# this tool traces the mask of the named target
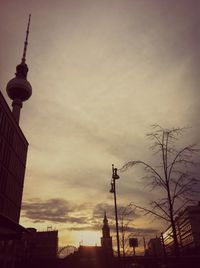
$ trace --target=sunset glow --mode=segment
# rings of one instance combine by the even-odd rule
[[[99,247],[100,243],[101,232],[100,234],[100,232],[88,231],[82,231],[80,232],[76,232],[74,238],[76,242],[78,242],[79,245],[84,245],[93,246],[98,245]]]

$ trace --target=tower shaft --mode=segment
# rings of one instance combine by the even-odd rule
[[[13,116],[18,124],[19,124],[20,115],[20,111],[23,105],[22,101],[19,99],[15,99],[14,101],[13,99],[12,106],[13,107],[12,112]]]

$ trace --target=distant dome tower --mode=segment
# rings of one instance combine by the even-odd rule
[[[29,99],[32,94],[32,89],[31,85],[28,81],[27,79],[28,67],[26,63],[26,52],[28,43],[28,39],[30,23],[31,15],[29,15],[29,17],[24,45],[23,54],[21,62],[16,68],[16,73],[15,75],[16,77],[10,80],[7,85],[6,90],[9,97],[9,98],[13,100],[12,105],[13,109],[12,112],[15,119],[19,125],[20,111],[23,105],[23,102]]]

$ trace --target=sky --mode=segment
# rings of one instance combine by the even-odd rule
[[[26,227],[34,227],[40,230],[46,230],[48,226],[59,230],[59,245],[100,244],[102,222],[105,209],[112,226],[114,218],[113,196],[109,193],[112,163],[120,169],[127,161],[140,159],[152,163],[153,158],[146,135],[151,129],[151,124],[159,124],[165,128],[178,127],[191,127],[184,135],[184,143],[198,143],[200,130],[198,114],[199,109],[200,19],[200,2],[196,0],[71,0],[50,1],[2,0],[0,12],[0,32],[1,36],[0,51],[0,89],[11,107],[11,103],[6,94],[6,84],[15,75],[15,67],[21,60],[27,22],[29,13],[32,13],[27,56],[27,63],[29,68],[28,79],[32,86],[33,92],[31,98],[24,104],[21,112],[20,125],[29,143],[23,198],[23,204],[20,223]],[[117,184],[117,199],[119,208],[133,202],[144,206],[159,193],[149,191],[141,177],[145,174],[138,168],[121,174]],[[133,219],[133,229],[136,236],[144,235],[148,237],[156,237],[165,227],[163,222],[153,221],[135,213]]]

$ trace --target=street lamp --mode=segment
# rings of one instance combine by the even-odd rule
[[[113,193],[114,194],[114,198],[115,212],[116,228],[117,242],[117,246],[118,258],[120,258],[120,253],[119,238],[118,221],[117,207],[116,194],[116,187],[115,180],[116,180],[120,178],[118,174],[117,173],[117,168],[114,168],[114,164],[112,164],[112,173],[111,186],[110,193]]]

